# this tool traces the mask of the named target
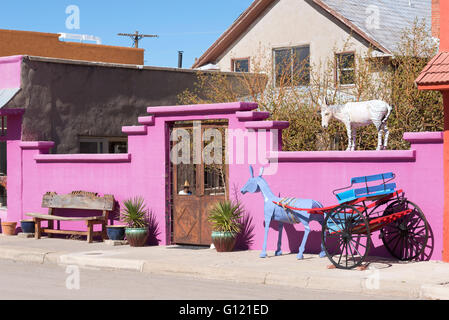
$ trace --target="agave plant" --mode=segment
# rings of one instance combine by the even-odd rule
[[[226,200],[226,201],[217,202],[210,212],[208,220],[212,225],[213,231],[225,232],[229,232],[235,234],[240,233],[241,225],[239,221],[242,217],[242,209],[239,203],[236,204],[230,201]]]
[[[144,228],[148,226],[148,210],[145,205],[143,197],[135,197],[123,201],[124,207],[121,211],[121,220],[126,223],[129,228]]]

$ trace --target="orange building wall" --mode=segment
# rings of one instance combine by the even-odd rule
[[[444,1],[440,1],[440,51],[443,51],[448,52],[449,50],[449,1],[445,0]]]
[[[444,129],[444,154],[443,158],[444,164],[444,171],[445,197],[444,195],[445,202],[444,206],[443,247],[443,261],[449,262],[449,90],[443,90],[444,106],[444,120],[445,124]],[[439,2],[440,6],[440,52],[449,52],[449,1],[445,0]]]
[[[22,31],[0,29],[0,56],[27,55],[56,58],[65,59],[124,64],[144,65],[144,50],[140,49],[114,46],[59,41],[59,34]]]
[[[443,155],[444,181],[444,205],[443,228],[443,261],[449,262],[449,91],[445,90],[446,91],[442,91],[444,100],[444,134]]]

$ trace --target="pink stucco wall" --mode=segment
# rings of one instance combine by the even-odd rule
[[[409,133],[404,135],[405,139],[411,142],[411,150],[399,151],[314,152],[284,152],[272,153],[271,157],[273,161],[277,158],[279,162],[276,175],[265,177],[275,195],[283,197],[296,197],[317,200],[325,206],[330,206],[338,203],[332,191],[350,185],[350,178],[387,172],[393,172],[398,176],[395,180],[399,189],[403,189],[407,198],[418,205],[423,211],[432,229],[432,235],[425,253],[433,259],[440,260],[442,256],[443,208],[444,199],[442,150],[443,140],[442,132],[434,133]],[[253,218],[255,248],[260,248],[263,238],[263,200],[261,194],[246,194],[242,199],[248,211]],[[283,236],[284,250],[297,252],[303,233],[303,228],[299,226],[286,226],[286,232]],[[307,247],[306,252],[319,253],[321,237],[320,231],[322,227],[314,221],[311,225],[312,230]],[[250,173],[245,165],[234,168],[232,178],[233,182],[240,186],[244,185]],[[370,255],[389,256],[376,232],[372,237],[374,246],[370,251]],[[268,242],[270,248],[274,251],[277,241],[277,232],[270,232]],[[272,223],[272,228],[277,228],[277,223]]]
[[[52,142],[30,142],[10,141],[8,148],[8,219],[15,221],[25,218],[27,212],[47,212],[40,206],[43,194],[48,191],[68,193],[74,190],[82,190],[114,195],[119,204],[126,198],[139,195],[143,196],[156,217],[159,244],[166,245],[169,241],[169,225],[166,218],[168,212],[166,199],[168,182],[168,124],[177,121],[228,119],[228,128],[236,134],[231,145],[233,158],[229,166],[229,191],[231,195],[237,194],[245,207],[250,231],[242,248],[260,250],[263,240],[263,200],[261,194],[247,194],[243,196],[237,192],[246,182],[249,177],[248,162],[255,154],[262,154],[254,164],[256,174],[262,165],[267,167],[265,178],[276,195],[315,199],[326,205],[337,204],[331,190],[348,185],[351,177],[392,171],[396,173],[398,186],[405,190],[407,196],[422,208],[432,228],[432,241],[427,253],[434,259],[441,259],[443,214],[442,133],[410,133],[403,137],[411,143],[411,150],[398,151],[314,152],[281,152],[280,132],[289,125],[285,122],[263,121],[270,115],[251,111],[258,106],[250,103],[232,103],[226,104],[148,108],[148,116],[139,118],[140,126],[124,127],[122,131],[129,135],[129,155],[55,155],[47,154]],[[301,225],[286,226],[283,238],[283,251],[296,252],[303,234]],[[320,240],[319,225],[311,223],[312,230],[306,252],[318,253]],[[241,150],[237,150],[239,135],[255,132],[256,141],[245,143],[243,161],[238,162]],[[375,234],[371,255],[388,255]],[[269,250],[273,250],[277,240],[277,223],[273,222],[268,241]],[[81,228],[81,225],[70,224],[64,228]],[[272,150],[264,150],[269,145]],[[9,153],[15,158],[10,160]]]
[[[21,68],[22,56],[13,56],[9,57],[4,57],[0,58],[0,74],[2,75],[0,78],[0,89],[7,88],[19,88],[21,84]]]

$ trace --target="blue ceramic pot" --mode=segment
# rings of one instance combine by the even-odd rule
[[[107,234],[110,240],[119,241],[124,240],[125,236],[125,226],[107,226]]]
[[[35,224],[33,220],[23,220],[19,223],[21,223],[21,228],[23,233],[35,233]]]

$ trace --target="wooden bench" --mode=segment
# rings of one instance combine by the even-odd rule
[[[114,208],[115,201],[113,195],[107,195],[100,197],[95,193],[80,191],[75,191],[66,195],[59,195],[53,192],[46,193],[43,197],[42,204],[42,208],[48,208],[48,214],[27,213],[26,215],[33,218],[35,225],[35,238],[40,239],[43,233],[48,234],[49,238],[53,234],[83,235],[87,236],[87,240],[90,244],[95,236],[101,236],[103,240],[107,239],[106,228],[108,221],[109,214]],[[102,216],[76,217],[67,217],[54,215],[54,209],[94,210],[102,211]],[[60,221],[86,221],[87,231],[72,231],[60,229]],[[93,227],[98,224],[102,224],[102,231],[94,232]],[[48,228],[44,228],[40,225],[42,221],[48,221]],[[57,221],[57,229],[54,229],[54,221]]]

